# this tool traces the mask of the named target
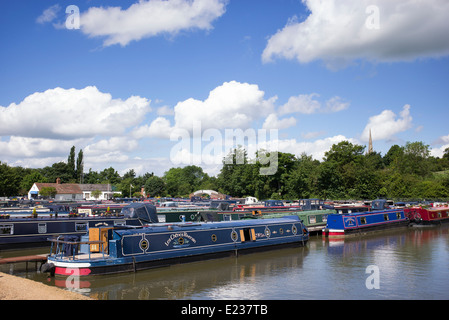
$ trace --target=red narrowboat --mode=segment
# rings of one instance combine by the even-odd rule
[[[433,207],[412,207],[405,209],[405,213],[408,218],[413,225],[436,225],[444,223],[449,222],[449,205]]]

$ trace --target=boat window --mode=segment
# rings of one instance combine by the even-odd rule
[[[309,223],[316,223],[316,216],[315,215],[311,215],[310,217],[309,215]]]
[[[401,214],[399,211],[397,214],[397,219],[401,219]]]
[[[88,223],[86,222],[82,223],[75,223],[75,231],[79,232],[83,231],[87,231],[88,227]]]
[[[227,214],[223,214],[223,221],[231,221],[231,215]]]
[[[46,233],[47,231],[47,224],[45,223],[39,223],[38,226],[38,233]]]
[[[114,220],[114,225],[121,226],[122,226],[126,225],[126,221],[124,220]]]
[[[366,224],[367,222],[366,221],[366,217],[361,217],[360,220],[361,224]]]
[[[384,214],[384,220],[387,221],[389,220],[389,215],[388,214]]]
[[[14,229],[12,224],[2,224],[4,225],[0,225],[0,234],[14,234],[13,229]]]

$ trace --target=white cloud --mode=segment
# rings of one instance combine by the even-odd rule
[[[449,148],[449,144],[445,144],[439,148],[433,148],[430,150],[430,154],[431,156],[441,158],[444,154],[446,149]]]
[[[436,145],[442,145],[442,146],[438,148],[436,147],[432,148],[431,151],[431,156],[437,157],[441,158],[444,154],[446,149],[449,148],[449,135],[445,135],[447,136],[442,136],[437,139],[433,144]]]
[[[399,115],[399,118],[392,110],[383,110],[380,114],[370,117],[368,123],[365,128],[361,136],[362,141],[369,141],[369,133],[371,129],[371,131],[373,140],[382,140],[386,139],[388,140],[393,139],[396,134],[407,130],[411,128],[413,119],[410,113],[410,105],[405,105]]]
[[[287,103],[286,103],[279,108],[279,113],[282,115],[291,113],[312,114],[319,112],[322,113],[329,113],[338,112],[346,109],[349,107],[349,103],[344,101],[338,96],[333,97],[326,101],[325,106],[322,106],[322,103],[314,98],[320,97],[315,93],[310,94],[304,94],[290,97]]]
[[[86,157],[96,157],[108,153],[116,151],[129,152],[135,150],[138,146],[138,141],[134,140],[127,137],[112,137],[109,139],[103,139],[97,142],[93,143],[89,145],[84,148],[83,152]]]
[[[317,60],[322,60],[331,68],[340,68],[356,60],[361,59],[378,62],[411,61],[419,58],[436,57],[444,56],[449,54],[449,18],[449,2],[445,0],[329,0],[325,1],[303,0],[304,5],[308,8],[310,14],[305,21],[299,22],[291,18],[285,27],[269,38],[267,45],[262,55],[262,60],[267,63],[277,57],[288,59],[296,59],[302,63],[307,63]]]
[[[279,140],[274,142],[279,146],[277,151],[288,153],[292,153],[298,156],[304,153],[308,155],[317,160],[322,161],[325,153],[333,146],[331,145],[337,144],[342,141],[348,141],[355,144],[359,142],[354,139],[348,138],[342,135],[336,135],[338,136],[329,137],[309,142],[298,141],[294,139]]]
[[[43,12],[36,20],[36,22],[42,24],[47,23],[52,21],[56,18],[58,13],[61,9],[60,5],[58,4],[56,4],[52,6],[43,11]]]
[[[266,118],[264,123],[262,127],[264,129],[285,129],[296,125],[296,119],[292,117],[289,118],[279,119],[275,113],[272,113]]]
[[[338,112],[344,110],[346,110],[349,106],[349,102],[342,101],[342,98],[336,96],[330,99],[326,102],[326,106],[323,110],[323,112],[329,113]]]
[[[83,89],[64,89],[60,88],[50,89],[44,92],[37,92],[27,97],[18,104],[13,103],[6,107],[0,107],[0,136],[17,136],[39,138],[66,139],[70,140],[75,138],[90,137],[97,135],[121,135],[126,129],[139,123],[144,115],[150,111],[150,101],[144,98],[133,96],[125,100],[113,99],[110,94],[101,92],[95,87],[87,87]]]
[[[208,98],[203,101],[191,98],[177,103],[174,109],[174,125],[172,126],[169,120],[163,117],[159,117],[152,121],[151,125],[144,125],[134,130],[132,134],[134,138],[150,137],[169,138],[171,134],[182,134],[186,131],[191,132],[195,129],[202,131],[208,129],[216,129],[237,128],[245,130],[251,126],[253,122],[267,116],[274,111],[274,101],[278,98],[276,97],[264,100],[264,92],[260,90],[258,86],[254,84],[242,83],[235,81],[226,82],[209,92]]]
[[[181,31],[194,29],[207,30],[213,29],[211,23],[225,13],[226,1],[222,0],[153,0],[149,1],[141,0],[123,11],[120,7],[92,7],[80,17],[82,32],[92,37],[105,37],[104,46],[108,46],[118,44],[125,46],[131,42],[163,34],[175,35]]]
[[[86,141],[82,139],[71,140],[49,139],[41,138],[23,137],[11,136],[7,141],[0,140],[0,158],[2,159],[42,157],[51,157],[59,155],[66,155],[73,145],[84,143]]]
[[[201,122],[202,129],[213,128],[221,129],[224,128],[239,128],[244,129],[249,128],[252,122],[262,117],[266,116],[274,110],[273,104],[277,97],[264,100],[264,92],[260,90],[258,86],[254,84],[243,83],[232,81],[227,82],[211,91],[207,99],[203,101],[197,100],[192,98],[178,103],[175,107],[175,126],[184,129],[191,130],[193,126],[197,121]]]
[[[170,115],[174,115],[174,110],[168,106],[162,106],[157,109],[157,113],[159,116]]]
[[[145,125],[138,127],[132,132],[132,136],[138,139],[145,137],[168,138],[169,138],[171,133],[173,129],[170,124],[169,120],[163,117],[159,117],[152,121],[150,125]]]
[[[318,111],[321,107],[321,103],[313,98],[320,95],[313,93],[313,94],[294,96],[290,97],[287,103],[279,108],[279,112],[282,116],[282,114],[297,113],[308,114],[312,114]]]

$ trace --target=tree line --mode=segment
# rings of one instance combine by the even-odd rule
[[[332,146],[326,153],[321,162],[304,153],[297,157],[292,153],[277,152],[277,171],[271,175],[260,175],[260,168],[264,167],[258,159],[259,155],[265,151],[259,149],[255,159],[250,159],[244,148],[238,147],[231,151],[223,161],[223,165],[217,177],[207,175],[200,166],[191,165],[181,168],[171,168],[159,177],[152,172],[137,176],[133,168],[121,176],[113,167],[99,171],[83,172],[83,154],[81,149],[75,159],[75,146],[70,151],[67,162],[59,162],[47,167],[36,169],[9,166],[5,163],[0,162],[0,196],[26,195],[34,182],[55,182],[58,177],[65,183],[110,184],[124,196],[140,196],[141,188],[150,196],[185,197],[197,190],[211,189],[235,197],[255,196],[260,199],[301,199],[310,198],[333,199],[374,199],[378,198],[401,199],[449,199],[449,148],[445,150],[443,157],[439,158],[430,156],[430,147],[422,142],[408,142],[403,146],[393,145],[384,156],[377,152],[365,153],[365,146],[343,141]]]

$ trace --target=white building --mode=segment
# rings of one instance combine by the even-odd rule
[[[108,200],[112,199],[114,193],[121,193],[120,191],[116,191],[112,190],[115,189],[109,184],[79,184],[79,186],[83,194],[83,198],[86,200]],[[97,199],[93,195],[92,197],[92,192],[94,191],[97,190],[101,192],[101,193]]]
[[[113,187],[109,184],[61,184],[58,178],[56,183],[34,183],[28,193],[28,199],[37,198],[40,194],[41,189],[47,187],[52,187],[56,189],[55,200],[77,201],[85,199],[86,200],[111,200],[114,193],[122,193],[119,191],[115,191]],[[101,192],[98,198],[95,198],[91,193],[96,190]]]
[[[71,184],[49,183],[34,183],[28,193],[28,199],[37,198],[40,194],[41,190],[46,187],[52,187],[56,189],[55,200],[64,201],[74,201],[83,200],[83,193],[78,185],[79,184]]]

